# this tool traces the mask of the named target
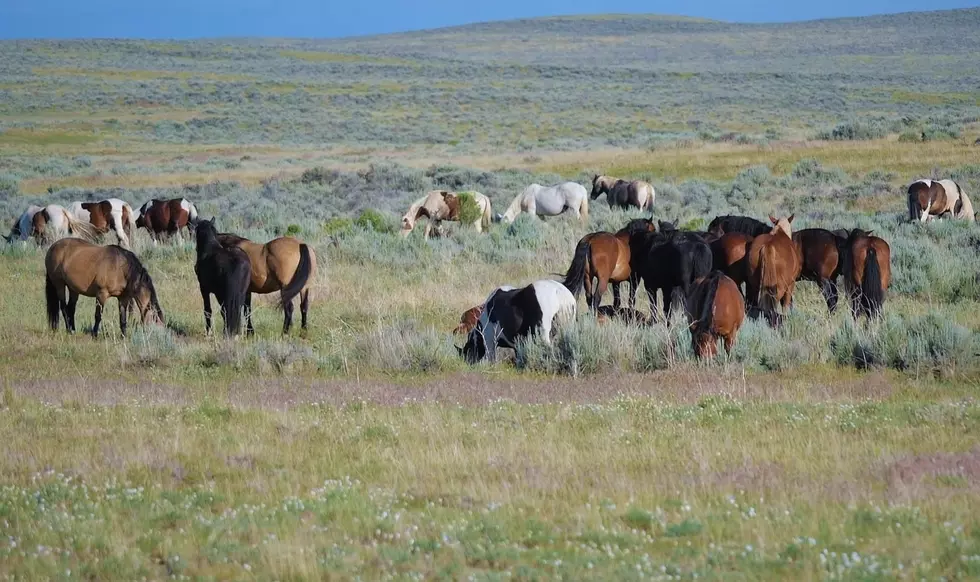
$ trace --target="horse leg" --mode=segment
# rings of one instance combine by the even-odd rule
[[[598,279],[598,284],[593,299],[594,311],[597,312],[601,304],[601,300],[607,288],[608,284],[608,277],[600,275]]]
[[[629,301],[628,305],[631,310],[635,310],[636,304],[636,300],[637,288],[639,284],[639,277],[631,274],[629,281],[630,286],[629,295]]]
[[[588,309],[593,310],[595,309],[594,302],[594,279],[592,273],[586,273],[583,287],[584,287],[585,298]]]
[[[212,333],[212,321],[213,315],[210,297],[210,291],[202,286],[200,290],[201,290],[204,308],[205,328],[206,336],[210,336]]]
[[[254,335],[254,328],[252,322],[252,293],[248,290],[245,294],[244,304],[243,304],[245,323],[246,321],[246,335],[250,336]]]
[[[122,300],[121,296],[118,300],[118,304],[120,324],[121,335],[125,337],[127,329],[128,309],[128,303]]]
[[[75,320],[76,309],[79,295],[69,290],[67,302],[63,304],[64,314],[67,329],[69,333],[74,333],[76,329]]]
[[[311,290],[307,289],[301,292],[301,301],[300,305],[301,313],[301,329],[306,331],[307,327],[307,316],[309,305],[309,296]]]
[[[821,292],[825,299],[830,313],[834,313],[838,301],[836,284],[829,279],[822,279],[820,282]]]
[[[283,335],[288,334],[291,326],[294,308],[293,302],[290,301],[283,304],[284,320],[283,331]]]
[[[96,306],[94,320],[94,324],[92,332],[92,337],[97,339],[102,321],[104,304],[105,301],[101,296],[96,298]]]
[[[614,310],[619,310],[621,305],[621,297],[620,288],[621,282],[614,282],[612,286],[613,290],[614,300],[613,304]]]
[[[541,325],[541,334],[546,344],[550,346],[551,344],[551,336],[552,320],[546,317],[547,318],[543,318]]]
[[[723,337],[725,352],[730,356],[735,343],[735,332],[733,332],[728,334]]]

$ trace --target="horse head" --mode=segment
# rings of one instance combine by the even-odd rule
[[[791,224],[795,217],[795,213],[786,218],[778,219],[771,215],[768,216],[774,226],[770,234],[775,234],[776,232],[781,231],[788,237],[792,237],[792,231]]]
[[[677,230],[676,224],[672,222],[660,220],[658,222],[658,226],[657,230],[660,232],[667,233],[672,232]]]
[[[605,183],[603,178],[604,177],[598,174],[595,174],[592,179],[592,189],[590,193],[590,198],[593,200],[597,199],[604,191]]]
[[[500,223],[503,219],[503,215],[500,213],[494,213],[492,220],[495,223]]]

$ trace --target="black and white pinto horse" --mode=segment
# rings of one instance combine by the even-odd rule
[[[573,319],[576,314],[576,299],[561,282],[546,279],[537,281],[523,288],[517,289],[505,286],[494,290],[487,298],[483,311],[475,327],[469,334],[466,342],[459,352],[470,363],[475,363],[484,359],[495,360],[497,347],[516,348],[517,342],[538,330],[546,343],[550,344],[551,331],[558,318]]]

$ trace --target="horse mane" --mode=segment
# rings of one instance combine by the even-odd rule
[[[712,322],[714,312],[713,305],[721,279],[722,271],[714,270],[704,279],[705,287],[705,291],[702,304],[696,322],[698,332],[709,330]]]
[[[215,236],[218,242],[223,246],[236,246],[242,242],[248,241],[248,239],[232,233],[215,233]]]
[[[532,186],[537,184],[532,184],[528,186],[519,194],[514,198],[506,210],[503,216],[511,220],[515,219],[519,211],[521,203]]]
[[[126,268],[127,294],[132,298],[143,286],[148,287],[150,294],[150,302],[151,306],[158,314],[162,321],[162,309],[160,308],[154,284],[151,276],[135,254],[130,250],[114,246],[109,248],[120,254],[126,261]]]

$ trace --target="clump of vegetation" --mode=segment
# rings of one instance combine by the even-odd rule
[[[473,224],[481,219],[482,213],[472,192],[459,192],[458,195],[460,204],[459,215],[460,223],[464,225]]]
[[[356,226],[379,233],[392,233],[395,229],[388,217],[373,209],[364,209],[354,222]]]
[[[842,141],[870,140],[883,138],[889,133],[889,129],[882,120],[870,120],[868,121],[857,121],[842,123],[831,130],[819,132],[816,139]]]

